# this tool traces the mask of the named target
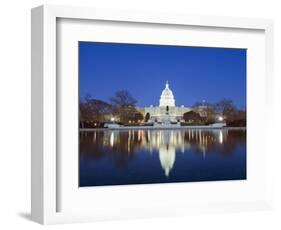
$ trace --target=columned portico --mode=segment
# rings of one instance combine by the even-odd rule
[[[183,114],[192,110],[191,108],[183,106],[176,106],[174,95],[171,89],[170,88],[169,83],[167,80],[165,87],[162,92],[160,96],[159,102],[159,106],[153,106],[141,108],[138,108],[141,113],[145,116],[148,114],[150,115],[150,118],[148,122],[152,122],[156,124],[160,124],[167,125],[173,123],[177,123],[183,121]]]

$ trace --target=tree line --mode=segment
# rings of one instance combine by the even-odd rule
[[[137,100],[126,90],[121,90],[116,92],[113,96],[109,98],[109,103],[101,100],[95,99],[88,95],[84,98],[80,99],[79,106],[79,113],[80,127],[84,128],[87,127],[103,127],[104,122],[112,121],[123,124],[138,123],[144,119],[143,115],[136,109]]]
[[[126,90],[121,90],[116,92],[112,97],[110,97],[108,102],[99,99],[95,99],[88,95],[80,99],[79,104],[79,120],[81,128],[92,128],[103,127],[104,123],[111,121],[125,125],[139,125],[142,121],[147,122],[150,117],[149,113],[144,116],[136,109],[137,100]],[[246,110],[238,109],[230,99],[223,99],[214,104],[197,102],[192,106],[192,111],[188,112],[183,115],[184,120],[183,125],[206,125],[218,122],[218,118],[221,117],[228,126],[246,126]]]
[[[184,114],[183,118],[187,124],[198,125],[206,125],[214,123],[220,121],[225,122],[227,126],[235,126],[246,127],[246,110],[237,108],[231,99],[223,99],[213,104],[207,103],[197,102],[192,106],[193,110]],[[221,118],[221,120],[218,119]]]

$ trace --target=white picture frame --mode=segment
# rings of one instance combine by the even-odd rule
[[[274,100],[272,88],[273,82],[273,21],[264,19],[232,18],[231,17],[197,16],[167,14],[146,12],[120,11],[73,7],[45,5],[32,9],[32,141],[32,166],[31,211],[33,220],[42,224],[50,224],[100,220],[160,216],[179,215],[193,213],[218,212],[267,209],[272,207],[272,186],[271,167],[272,155],[266,142],[260,146],[253,146],[252,150],[263,149],[265,154],[262,165],[258,166],[264,178],[258,186],[264,187],[263,193],[258,193],[256,200],[248,200],[243,194],[232,200],[224,197],[221,202],[209,202],[207,198],[204,203],[195,203],[191,205],[170,201],[168,206],[171,210],[166,210],[157,203],[146,207],[136,203],[134,208],[128,201],[121,212],[117,210],[110,212],[99,207],[92,209],[86,208],[85,204],[79,207],[79,211],[59,210],[58,203],[64,193],[58,192],[62,182],[58,176],[61,159],[57,156],[58,146],[58,99],[59,89],[57,80],[58,68],[57,50],[58,28],[57,24],[60,19],[103,21],[109,23],[118,22],[148,24],[164,27],[188,26],[204,28],[218,28],[222,30],[240,29],[244,31],[262,31],[264,38],[264,56],[259,57],[266,72],[260,74],[261,82],[256,86],[262,90],[260,96],[264,102],[263,106],[269,111],[273,108]],[[157,192],[166,188],[169,194],[177,198],[177,189],[185,189],[183,185],[168,185],[162,184],[152,188]],[[264,132],[270,130],[271,114],[265,112],[261,115],[264,120]],[[146,188],[140,187],[128,189],[126,195],[130,196],[136,190],[145,191],[151,188],[146,184]],[[105,193],[110,196],[110,189],[115,190],[115,194],[126,192],[126,186],[120,187],[110,188]],[[67,207],[78,205],[73,199],[73,203],[68,203]],[[271,132],[267,132],[266,138],[270,138]],[[199,186],[205,189],[207,184]],[[239,185],[235,185],[235,189],[239,189]],[[252,94],[258,96],[258,91]],[[71,202],[70,195],[67,202]],[[103,197],[105,204],[107,198]],[[109,203],[106,208],[111,208]],[[250,115],[254,113],[254,107]],[[219,187],[223,186],[221,181]]]

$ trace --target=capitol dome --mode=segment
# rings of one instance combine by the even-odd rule
[[[161,107],[166,106],[164,107],[169,106],[173,106],[171,107],[175,106],[175,101],[174,96],[172,91],[170,90],[168,81],[166,82],[166,86],[165,88],[162,92],[162,93],[160,97],[160,102],[159,106]]]

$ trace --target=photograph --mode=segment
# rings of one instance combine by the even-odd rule
[[[77,126],[79,130],[79,187],[126,185],[170,183],[188,183],[218,181],[241,180],[247,180],[247,102],[246,98],[247,92],[247,49],[226,47],[203,47],[175,45],[119,43],[84,41],[78,41],[79,91],[79,120]]]

